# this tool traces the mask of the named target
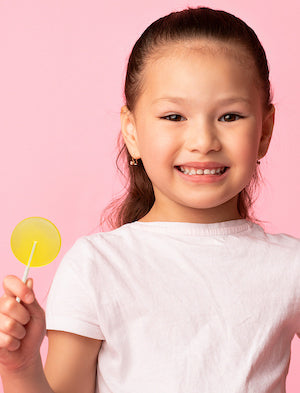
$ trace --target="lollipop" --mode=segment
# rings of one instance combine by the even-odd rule
[[[19,261],[26,265],[22,281],[25,283],[28,275],[30,266],[35,267],[45,266],[54,260],[58,254],[61,246],[61,239],[59,231],[52,222],[44,218],[38,217],[29,217],[20,222],[13,231],[11,238],[11,247],[14,254]],[[16,301],[20,302],[20,298],[17,297]]]

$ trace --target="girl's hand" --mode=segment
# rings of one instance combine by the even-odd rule
[[[45,313],[36,300],[32,289],[34,284],[31,278],[27,280],[26,285],[17,277],[10,275],[3,280],[4,294],[0,299],[0,374],[10,371],[14,371],[29,367],[40,355],[40,346],[46,333]],[[19,304],[16,300],[17,296],[22,300]]]

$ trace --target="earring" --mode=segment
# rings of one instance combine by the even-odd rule
[[[132,157],[132,159],[130,161],[130,165],[133,166],[137,166],[138,164],[138,159]]]
[[[257,164],[260,165],[260,161],[258,160],[257,159]]]

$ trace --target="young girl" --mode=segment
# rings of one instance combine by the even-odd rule
[[[136,42],[129,59],[125,85],[126,104],[121,111],[121,126],[124,143],[120,154],[126,157],[130,180],[125,199],[113,204],[113,230],[80,238],[64,257],[55,276],[48,300],[45,325],[44,313],[34,298],[31,279],[25,284],[12,275],[4,280],[5,294],[0,301],[0,369],[5,393],[184,393],[259,393],[284,393],[290,358],[290,343],[296,333],[300,336],[300,240],[284,234],[271,235],[265,232],[250,213],[253,190],[258,178],[258,164],[267,152],[274,123],[274,107],[270,93],[269,71],[265,52],[253,30],[238,18],[226,12],[200,7],[172,13],[151,24]],[[48,357],[43,371],[39,349],[47,327],[49,343]],[[19,304],[14,300],[17,295],[23,301]]]

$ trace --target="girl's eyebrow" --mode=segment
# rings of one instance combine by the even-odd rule
[[[236,102],[245,102],[249,104],[251,104],[251,100],[248,98],[244,97],[240,97],[236,96],[237,97],[229,97],[217,100],[217,102],[225,104]],[[190,100],[183,97],[171,96],[168,96],[164,97],[160,97],[151,102],[153,106],[156,102],[163,100],[164,101],[168,101],[176,103],[178,102],[180,103]]]
[[[251,102],[252,101],[248,98],[246,97],[242,97],[236,96],[238,97],[230,97],[218,100],[218,102],[226,103],[241,102],[245,102],[250,104]]]

